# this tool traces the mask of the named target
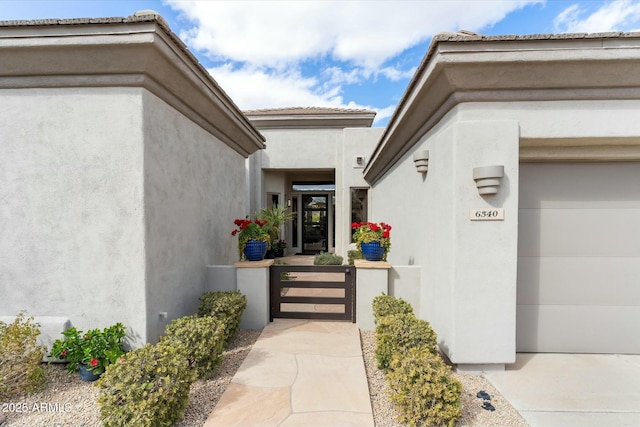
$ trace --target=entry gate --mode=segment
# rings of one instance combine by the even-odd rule
[[[356,271],[353,266],[314,266],[292,265],[272,265],[270,272],[270,320],[277,318],[343,320],[355,322],[355,277]]]

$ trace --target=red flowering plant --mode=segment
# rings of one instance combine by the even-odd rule
[[[351,224],[351,228],[355,230],[353,238],[360,252],[362,252],[361,245],[363,243],[377,242],[385,248],[383,259],[385,262],[391,246],[390,236],[390,232],[392,228],[390,225],[383,222],[378,223],[366,222],[355,222]]]
[[[259,220],[260,219],[253,220],[247,218],[243,219],[236,219],[233,223],[237,226],[231,233],[232,236],[238,236],[238,250],[240,259],[244,258],[244,250],[248,241],[253,240],[267,242],[267,249],[269,249],[270,241],[270,236],[265,227],[267,225],[267,221]]]
[[[125,328],[120,322],[102,330],[98,329],[94,329],[84,333],[75,327],[70,328],[62,332],[64,339],[59,339],[54,342],[50,356],[59,359],[67,360],[67,371],[70,373],[77,371],[80,364],[86,365],[89,370],[96,375],[102,374],[107,366],[118,361],[125,353],[122,347],[124,338],[126,334]]]

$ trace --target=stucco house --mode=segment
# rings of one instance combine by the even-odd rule
[[[461,369],[500,369],[515,361],[516,352],[579,352],[640,354],[640,123],[640,33],[619,33],[490,37],[467,33],[442,33],[434,38],[387,127],[373,128],[374,111],[324,108],[290,108],[240,112],[158,15],[141,14],[124,19],[18,22],[0,24],[0,116],[3,207],[0,282],[6,296],[0,304],[0,316],[24,309],[43,316],[66,316],[81,327],[123,321],[132,325],[140,342],[156,340],[168,320],[194,311],[193,300],[207,288],[206,264],[229,265],[236,261],[235,242],[227,237],[234,219],[275,204],[290,207],[296,219],[283,230],[290,254],[332,251],[344,256],[352,246],[350,225],[353,220],[385,221],[393,226],[388,291],[411,302],[417,314],[434,325],[443,353]]]
[[[516,352],[640,353],[640,292],[640,130],[637,121],[640,74],[631,71],[640,64],[640,33],[627,33],[487,37],[466,33],[440,33],[434,40],[386,129],[369,128],[365,121],[343,127],[328,118],[342,114],[343,123],[367,112],[318,109],[286,109],[245,112],[265,137],[268,147],[250,156],[250,204],[254,209],[284,202],[298,214],[286,237],[293,253],[327,249],[346,256],[350,241],[349,226],[355,215],[394,224],[389,291],[412,302],[421,317],[430,320],[439,334],[441,348],[460,369],[499,369],[515,361]],[[319,247],[304,228],[315,226],[312,215],[317,211],[326,222]],[[417,173],[417,158],[428,164],[424,173]],[[359,201],[364,197],[367,202],[363,212]]]
[[[232,263],[238,255],[234,242],[227,237],[234,219],[246,215],[245,158],[264,146],[264,139],[159,16],[144,13],[127,18],[54,20],[0,23],[0,204],[0,260],[0,315],[14,315],[22,309],[46,322],[64,319],[83,330],[121,322],[131,328],[135,345],[158,339],[169,320],[194,312],[206,284],[206,263]]]
[[[498,368],[515,361],[515,352],[640,353],[640,121],[640,33],[619,33],[489,37],[455,33],[436,36],[363,172],[371,187],[371,215],[396,225],[390,261],[394,264],[413,263],[420,266],[420,315],[433,323],[447,356],[460,366],[477,365]],[[417,174],[413,156],[428,151],[428,173]],[[485,211],[497,217],[480,217]]]
[[[268,148],[254,153],[249,158],[249,198],[250,213],[275,204],[290,207],[295,219],[285,230],[285,237],[288,243],[288,253],[314,254],[320,252],[334,252],[343,253],[351,241],[350,225],[353,219],[366,217],[368,205],[368,184],[362,175],[367,159],[382,134],[383,128],[371,128],[375,115],[375,111],[326,108],[289,108],[251,111],[244,112],[249,120],[266,138]]]

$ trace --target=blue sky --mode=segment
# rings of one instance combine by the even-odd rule
[[[432,37],[439,32],[463,29],[487,35],[619,31],[640,31],[640,0],[589,1],[548,0],[512,0],[314,1],[192,1],[170,0],[143,1],[135,0],[0,0],[0,20],[128,16],[139,10],[152,9],[158,12],[241,109],[252,109],[305,106],[365,108],[377,111],[375,126],[384,126],[393,112],[416,68],[426,52]]]

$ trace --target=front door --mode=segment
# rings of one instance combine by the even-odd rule
[[[302,196],[302,254],[315,254],[328,251],[328,195],[318,195],[306,194]]]

